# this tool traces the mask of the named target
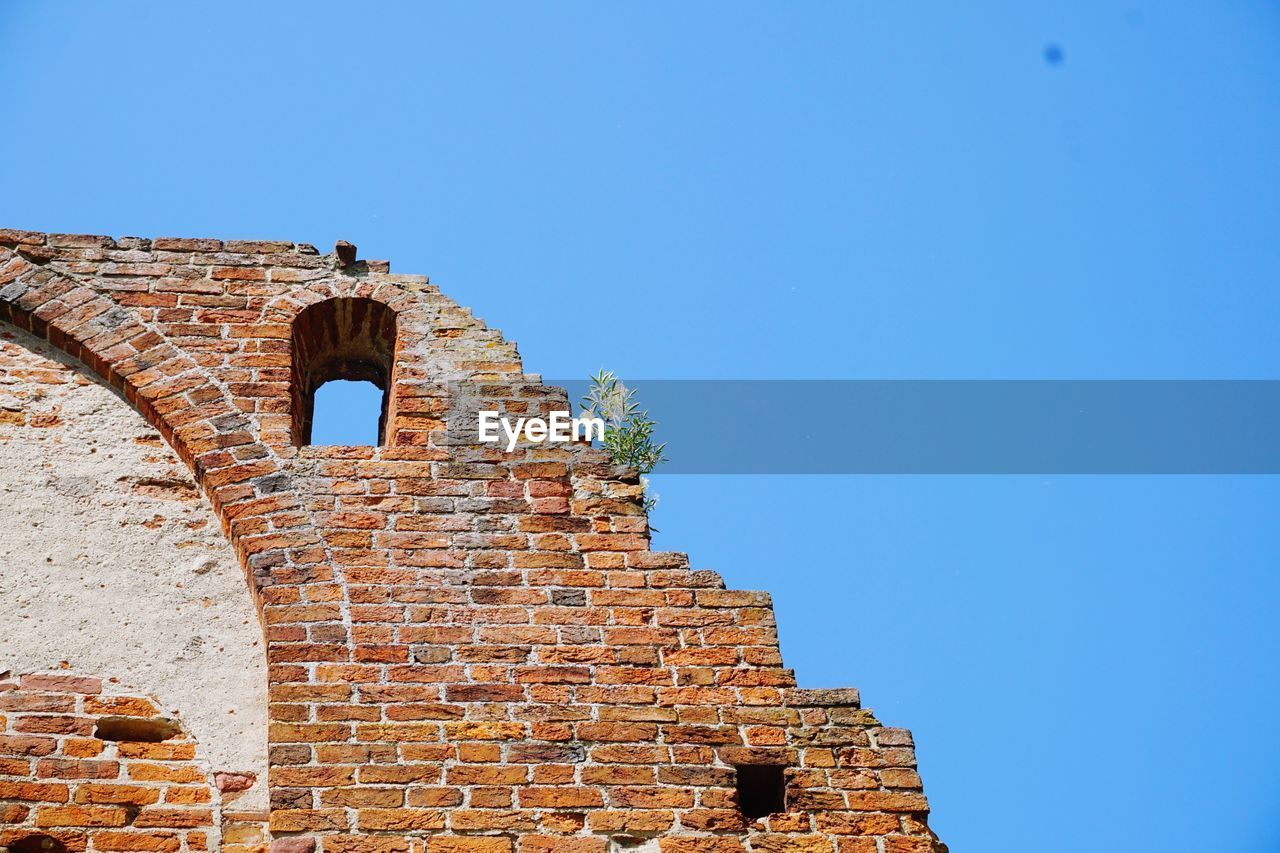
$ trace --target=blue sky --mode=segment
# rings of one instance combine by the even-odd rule
[[[298,239],[327,248],[344,238],[403,272],[423,273],[519,344],[529,371],[581,378],[603,366],[631,378],[1280,378],[1280,86],[1280,6],[1274,3],[1100,2],[553,5],[285,4],[43,4],[5,0],[0,18],[0,77],[10,118],[0,143],[0,226],[54,231]],[[1280,848],[1280,733],[1275,724],[1280,487],[1273,477],[662,477],[657,546],[684,551],[737,586],[774,592],[786,656],[805,686],[856,685],[885,721],[914,729],[936,829],[955,851],[1268,851]]]

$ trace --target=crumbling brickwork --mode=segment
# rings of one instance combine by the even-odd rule
[[[240,807],[266,811],[267,741],[266,661],[258,617],[236,557],[185,465],[140,415],[72,359],[22,331],[0,325],[0,626],[0,672],[27,673],[53,669],[107,678],[108,688],[154,696],[167,715],[180,718],[199,748],[199,758],[211,773],[252,773],[261,781],[237,800]]]
[[[564,407],[564,394],[524,372],[514,346],[418,276],[391,275],[387,264],[284,242],[121,238],[0,231],[0,319],[47,339],[120,391],[186,463],[239,558],[262,618],[268,663],[270,835],[280,851],[582,851],[919,853],[941,849],[924,823],[928,812],[908,732],[882,726],[850,690],[800,690],[781,658],[768,595],[726,589],[718,574],[691,568],[684,554],[652,552],[637,477],[588,445],[522,445],[512,452],[459,439],[449,422],[458,381],[480,387],[489,405],[528,415]],[[306,447],[306,399],[317,381],[345,376],[373,379],[386,388],[383,442],[379,447]],[[744,779],[767,787],[770,774],[739,768],[774,767],[780,790],[737,792]],[[254,843],[252,833],[223,825],[221,844]],[[23,783],[31,768],[9,763],[5,781]]]
[[[196,746],[178,721],[166,717],[150,697],[104,693],[102,679],[54,673],[38,673],[0,682],[0,711],[6,720],[0,740],[0,844],[24,849],[23,841],[37,838],[43,850],[156,851],[209,851],[211,837],[221,840],[223,853],[238,853],[262,847],[266,834],[261,814],[238,812],[234,801],[255,782],[252,777],[223,774],[212,777],[195,760]]]

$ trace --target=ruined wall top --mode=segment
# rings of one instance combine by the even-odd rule
[[[928,853],[943,849],[932,835],[909,732],[882,725],[851,690],[803,690],[783,663],[771,601],[766,593],[726,589],[719,573],[692,568],[683,553],[653,551],[638,476],[589,444],[523,444],[513,450],[461,440],[448,424],[459,380],[469,380],[490,407],[533,415],[564,407],[564,394],[524,372],[515,346],[419,276],[392,275],[386,262],[359,261],[348,244],[326,255],[294,242],[122,238],[0,231],[0,319],[49,341],[117,389],[157,429],[191,471],[241,562],[259,610],[267,649],[270,811],[259,816],[279,851],[518,852],[577,851]],[[340,376],[366,377],[386,387],[383,438],[376,447],[307,447],[307,398],[319,381]],[[97,850],[93,828],[72,823],[57,830]],[[255,816],[238,814],[228,833],[250,833]],[[40,807],[22,818],[39,826]],[[127,810],[104,817],[127,823]]]

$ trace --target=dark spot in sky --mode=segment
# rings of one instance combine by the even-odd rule
[[[1062,48],[1057,44],[1051,43],[1046,46],[1044,50],[1044,59],[1047,64],[1051,66],[1060,66],[1063,62],[1065,57]]]

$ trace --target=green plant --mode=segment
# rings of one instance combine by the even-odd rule
[[[603,445],[610,453],[613,463],[633,467],[641,474],[641,483],[644,490],[643,506],[646,511],[652,510],[659,500],[658,495],[650,493],[648,480],[644,476],[667,459],[664,454],[666,443],[655,443],[653,433],[657,423],[650,418],[647,410],[642,410],[633,389],[628,388],[613,372],[601,370],[590,378],[590,386],[587,396],[582,399],[582,412],[585,417],[599,417],[604,423]]]

